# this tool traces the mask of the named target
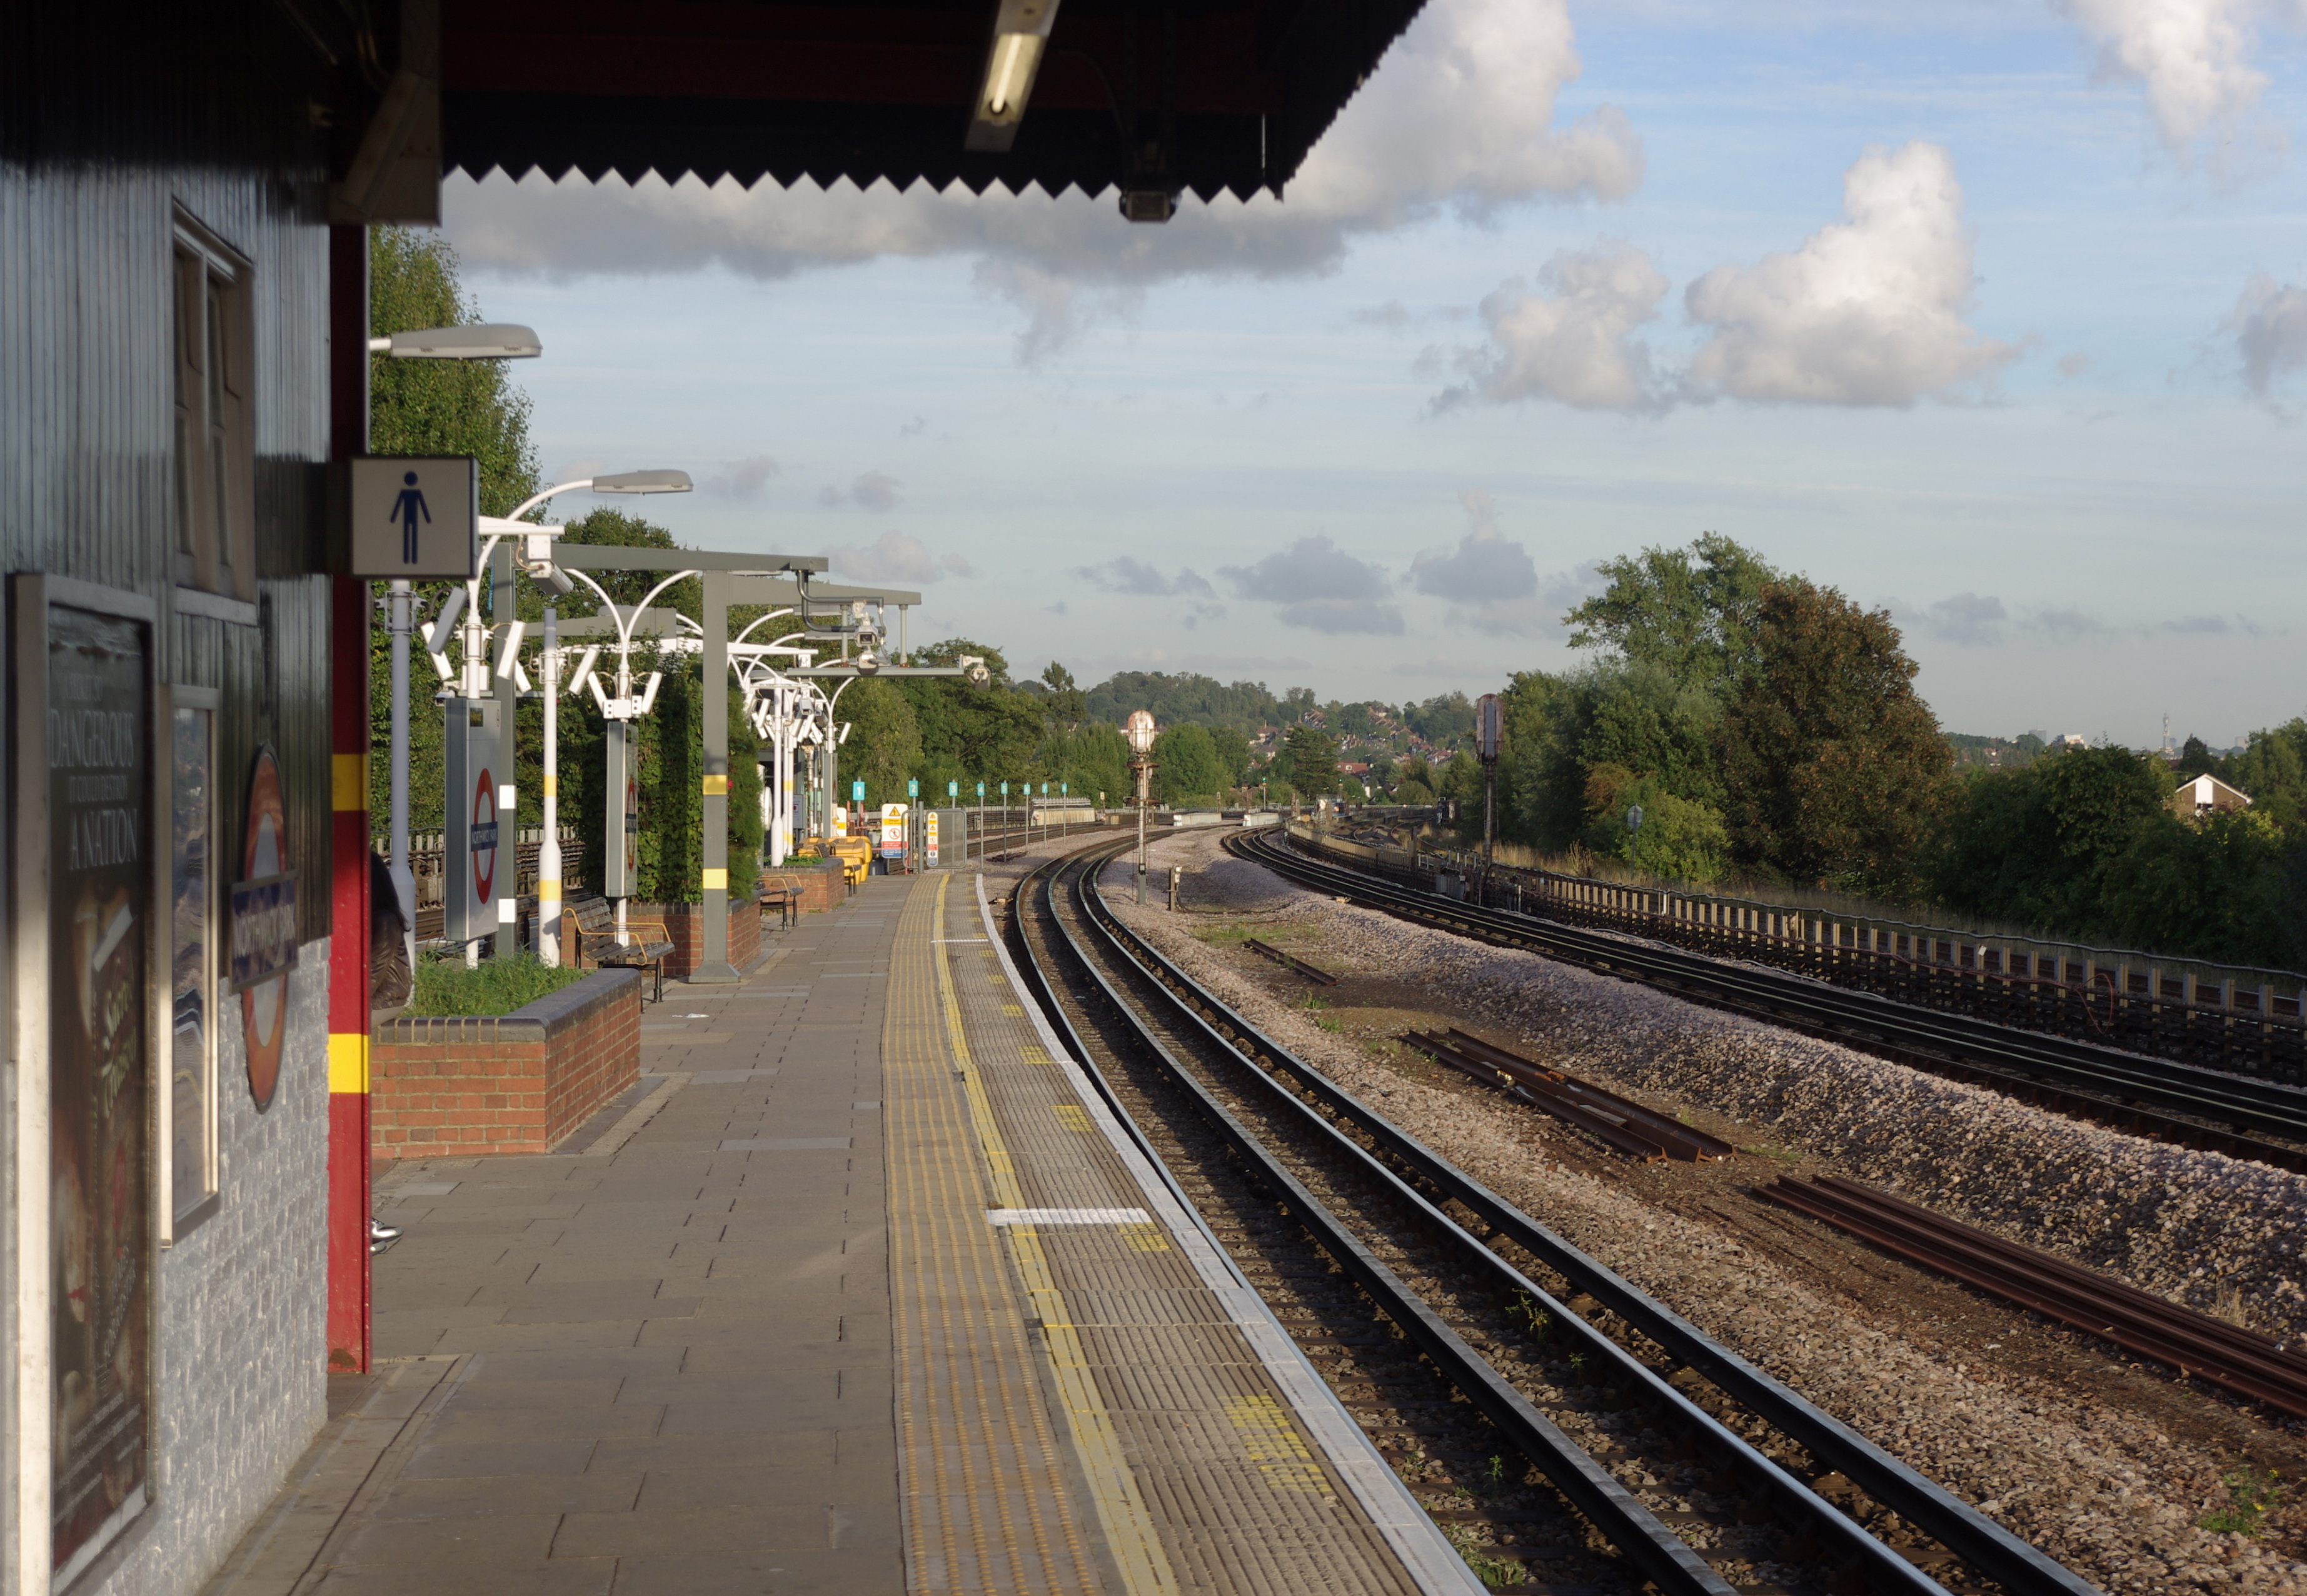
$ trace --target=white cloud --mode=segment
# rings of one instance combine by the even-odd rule
[[[2307,290],[2277,282],[2261,271],[2251,276],[2224,326],[2232,332],[2246,384],[2256,396],[2266,399],[2273,382],[2307,365]]]
[[[872,511],[888,511],[895,509],[903,500],[897,490],[902,485],[901,480],[877,471],[870,471],[858,475],[847,489],[828,485],[819,489],[818,501],[822,507],[832,508],[851,503]]]
[[[1506,540],[1498,528],[1495,502],[1488,492],[1469,489],[1459,495],[1469,519],[1469,529],[1455,549],[1445,555],[1424,551],[1413,558],[1410,580],[1416,591],[1464,604],[1479,604],[1527,597],[1537,590],[1537,571],[1522,544]]]
[[[838,575],[866,583],[933,583],[948,575],[970,578],[975,574],[970,562],[956,553],[937,557],[919,539],[892,529],[869,545],[839,545],[827,551],[833,571]]]
[[[1329,633],[1399,635],[1405,630],[1401,608],[1386,601],[1390,587],[1381,569],[1341,551],[1325,534],[1297,540],[1289,549],[1267,556],[1253,566],[1224,568],[1220,573],[1232,582],[1242,597],[1277,604],[1277,617],[1283,624]]]
[[[778,461],[766,455],[758,455],[742,459],[721,462],[719,468],[705,476],[696,486],[705,493],[750,502],[760,497],[768,481],[782,474]]]
[[[1075,573],[1108,591],[1136,596],[1183,596],[1207,599],[1216,596],[1209,581],[1189,568],[1181,568],[1175,578],[1164,576],[1158,569],[1125,554],[1102,565],[1076,568]]]
[[[1643,151],[1623,115],[1608,107],[1557,127],[1556,99],[1581,73],[1565,0],[1431,0],[1309,154],[1282,202],[1188,200],[1168,225],[1130,227],[1105,199],[949,190],[758,185],[571,178],[557,185],[536,173],[516,182],[499,173],[444,188],[449,233],[471,265],[558,274],[692,270],[713,263],[763,279],[887,256],[978,255],[980,289],[1025,311],[1017,355],[1028,365],[1050,358],[1105,317],[1129,313],[1145,285],[1198,274],[1282,277],[1334,270],[1356,236],[1390,230],[1446,211],[1476,217],[1525,202],[1623,199],[1641,184]]]
[[[1691,285],[1684,296],[1691,319],[1714,330],[1688,368],[1694,391],[1753,400],[1903,407],[1989,376],[2019,353],[2010,345],[1982,338],[1963,321],[1974,287],[1971,241],[1962,218],[1962,193],[1948,154],[1939,146],[1916,142],[1891,152],[1870,149],[1844,176],[1846,221],[1824,226],[1793,253],[1769,256],[1752,267],[1719,267]]]
[[[2097,48],[2099,71],[2104,76],[2139,82],[2165,145],[2183,159],[2205,135],[2232,127],[2258,103],[2268,79],[2249,61],[2257,43],[2253,20],[2262,7],[2256,0],[2063,0],[2063,7]]]
[[[2011,619],[2000,597],[1992,595],[1984,596],[1967,591],[1939,601],[1918,613],[1910,612],[1900,615],[1901,623],[1939,639],[1967,647],[1994,647],[2003,641],[2003,625]]]
[[[1670,285],[1644,253],[1621,242],[1582,253],[1557,253],[1540,271],[1535,294],[1522,279],[1511,279],[1482,300],[1479,311],[1490,334],[1488,347],[1461,354],[1458,363],[1470,382],[1445,393],[1438,403],[1445,408],[1473,397],[1494,403],[1547,398],[1583,408],[1634,409],[1655,403],[1647,347],[1630,337],[1634,329],[1653,318]]]

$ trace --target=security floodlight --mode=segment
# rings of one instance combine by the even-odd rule
[[[878,656],[870,648],[862,650],[854,658],[855,668],[862,675],[872,675],[878,673],[881,663]]]
[[[693,491],[693,482],[687,472],[676,469],[637,471],[595,476],[589,480],[590,491],[597,494],[642,494],[662,493],[685,493]]]
[[[1012,149],[1060,0],[1001,0],[995,21],[991,48],[965,140],[965,148],[971,151],[1005,153]]]
[[[440,611],[433,628],[426,639],[426,649],[436,656],[444,654],[449,642],[455,636],[455,626],[467,597],[465,587],[459,585],[451,588]]]
[[[530,358],[541,356],[541,344],[536,333],[528,327],[514,324],[477,324],[400,332],[368,339],[368,350],[398,358],[472,359]]]

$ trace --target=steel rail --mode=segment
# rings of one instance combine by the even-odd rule
[[[1354,1155],[1438,1216],[1440,1210],[1340,1128],[1348,1125],[1449,1200],[1454,1200],[1679,1360],[1696,1369],[1728,1397],[1757,1414],[2015,1596],[2096,1596],[2096,1587],[1922,1473],[1881,1449],[1525,1214],[1295,1057],[1105,912],[1093,918],[1123,957],[1146,969],[1178,1007],[1217,1044],[1254,1064],[1245,1078],[1267,1081],[1273,1092]],[[1521,1289],[1547,1297],[1489,1248],[1444,1215],[1441,1223]],[[1548,1310],[1574,1331],[1586,1323],[1557,1304]],[[1636,1363],[1650,1380],[1673,1394],[1675,1408],[1689,1407],[1687,1399]],[[1620,1359],[1633,1360],[1615,1342],[1585,1326]],[[1859,1531],[1874,1549],[1912,1572],[1903,1560]],[[1857,1528],[1821,1501],[1838,1523]],[[1794,1489],[1817,1502],[1805,1486]]]
[[[1754,1195],[1841,1230],[1893,1255],[2034,1311],[2245,1398],[2261,1402],[2293,1418],[2307,1417],[2307,1358],[2278,1343],[1869,1188],[1835,1177],[1816,1177],[1807,1185],[1783,1178]]]
[[[1734,1596],[1737,1592],[1590,1455],[1506,1381],[1330,1211],[1156,1037],[1076,939],[1054,902],[1066,863],[1086,863],[1088,875],[1135,845],[1134,839],[1101,858],[1094,848],[1042,865],[1018,884],[1020,898],[1035,878],[1042,878],[1046,910],[1077,966],[1130,1025],[1138,1042],[1214,1131],[1244,1159],[1255,1177],[1278,1196],[1315,1240],[1457,1387],[1650,1579],[1664,1591]],[[1057,982],[1034,954],[1030,939],[1021,938],[1034,980],[1089,1077],[1159,1167],[1160,1155],[1130,1120],[1057,997]],[[1907,1589],[1944,1593],[1934,1582]],[[1531,1285],[1533,1300],[1545,1295]]]
[[[1505,1292],[1522,1293],[1668,1421],[1733,1466],[1757,1494],[1771,1498],[1838,1563],[1864,1569],[1878,1591],[1940,1591],[1935,1582],[1837,1509],[1455,1222],[1428,1197],[1323,1113],[1322,1106],[1429,1179],[1449,1197],[1455,1197],[1664,1346],[1652,1323],[1684,1343],[1668,1351],[1700,1370],[1727,1395],[1765,1418],[2016,1596],[2086,1596],[2094,1587],[1803,1401],[1647,1298],[1628,1283],[1565,1244],[1307,1067],[1112,918],[1094,884],[1094,872],[1085,872],[1075,884],[1085,917],[1119,957],[1145,974],[1188,1028],[1199,1032],[1222,1056],[1248,1060],[1240,1077],[1355,1171],[1448,1237]],[[1071,950],[1122,1013],[1145,1026],[1066,929]],[[1165,1050],[1159,1056],[1209,1112],[1226,1111]],[[1479,1405],[1495,1372],[1471,1350],[1478,1366],[1462,1389]],[[1568,1263],[1583,1265],[1583,1279],[1548,1256],[1548,1242]],[[1796,1419],[1821,1446],[1779,1420],[1772,1406]],[[1252,1140],[1240,1147],[1245,1158],[1274,1163]],[[1625,1310],[1648,1306],[1650,1325]],[[1397,1320],[1414,1339],[1423,1339],[1409,1319]],[[1868,1476],[1890,1488],[1876,1494]]]
[[[1770,1023],[1805,1029],[1879,1051],[1888,1046],[1903,1060],[1930,1068],[1937,1053],[1956,1067],[2020,1093],[2053,1083],[2114,1098],[2110,1111],[2135,1103],[2307,1141],[2307,1091],[2007,1027],[1627,939],[1609,937],[1523,914],[1471,905],[1417,892],[1346,865],[1308,860],[1294,850],[1259,836],[1238,836],[1226,840],[1229,850],[1300,883],[1445,930],[1503,942],[1743,1012]],[[2307,1167],[2307,1151],[2172,1121],[2165,1128],[2209,1142],[2222,1151],[2294,1169]]]

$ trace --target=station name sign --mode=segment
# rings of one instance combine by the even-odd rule
[[[241,993],[287,974],[297,963],[296,871],[292,871],[230,884],[229,928],[230,990]]]

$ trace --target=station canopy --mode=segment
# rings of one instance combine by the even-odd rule
[[[1123,212],[1148,221],[1167,218],[1160,196],[1281,193],[1311,148],[1420,8],[1424,0],[1184,0],[1170,5],[1099,0],[850,0],[777,4],[730,0],[452,0],[441,10],[443,165],[474,175],[622,176],[797,183],[950,186],[1121,193]],[[1004,39],[1041,29],[1022,116],[987,137],[987,93],[1005,67]]]

